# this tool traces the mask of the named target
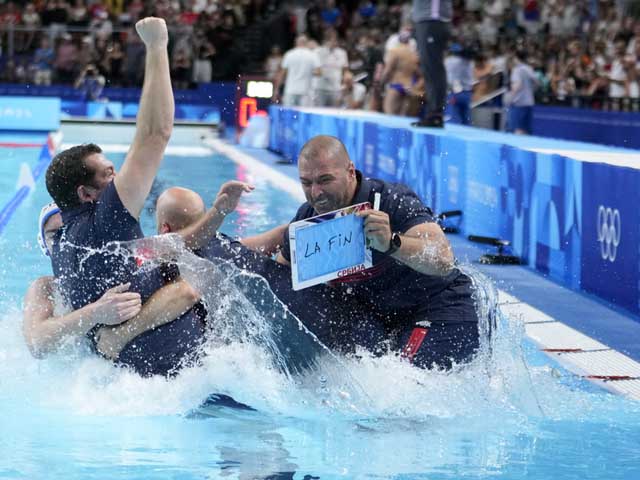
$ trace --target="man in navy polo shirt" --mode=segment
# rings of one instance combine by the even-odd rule
[[[362,202],[368,202],[374,206],[374,193],[381,193],[380,211],[370,210],[359,213],[364,219],[365,234],[373,253],[373,268],[331,282],[333,286],[360,303],[364,317],[375,318],[385,326],[387,344],[417,365],[424,367],[435,365],[448,368],[453,364],[471,360],[479,345],[478,318],[473,299],[470,279],[455,267],[452,250],[440,227],[435,221],[431,210],[406,186],[363,177],[354,167],[343,144],[336,137],[318,136],[311,139],[301,150],[298,161],[300,179],[307,201],[299,209],[293,222]],[[277,259],[282,263],[290,263],[289,240],[286,233],[277,240],[282,247]],[[276,237],[267,233],[262,239]],[[369,345],[372,350],[379,349],[378,345]]]
[[[166,24],[163,19],[148,17],[136,23],[136,29],[146,47],[145,76],[137,120],[135,137],[121,170],[117,175],[113,164],[107,160],[98,146],[93,144],[75,146],[56,155],[47,171],[46,178],[47,189],[61,210],[64,226],[55,234],[52,252],[52,264],[54,273],[69,304],[74,310],[96,301],[109,289],[120,284],[131,283],[130,290],[140,294],[143,304],[157,290],[178,277],[177,268],[138,269],[135,259],[124,249],[118,246],[109,247],[110,242],[126,242],[144,237],[138,219],[155,177],[173,129],[174,101],[169,72],[169,63],[167,51],[168,35]],[[179,364],[191,360],[197,344],[202,341],[204,325],[202,315],[192,308],[172,322],[143,333],[121,355],[122,362],[131,365],[141,374],[167,374]],[[95,342],[94,333],[101,325],[97,325],[88,335]]]

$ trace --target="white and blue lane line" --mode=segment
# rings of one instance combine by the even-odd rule
[[[10,136],[5,135],[0,135],[0,148],[40,148],[40,152],[36,164],[31,168],[26,162],[21,165],[19,177],[14,194],[5,204],[0,206],[0,235],[2,233],[15,213],[22,203],[29,195],[35,187],[35,183],[42,175],[46,170],[62,140],[62,134],[59,132],[53,132],[46,134],[18,134]]]
[[[579,293],[573,292],[546,279],[526,267],[493,267],[479,267],[500,286],[506,286],[499,289],[499,306],[506,317],[523,323],[528,337],[537,347],[571,373],[587,379],[612,392],[640,401],[640,322],[609,308],[595,300]],[[291,195],[299,202],[304,202],[304,196],[294,175],[295,167],[278,165],[273,160],[263,162],[264,152],[258,155],[256,150],[249,153],[220,139],[208,138],[203,140],[206,146],[244,167],[256,178],[261,178]],[[452,235],[452,243],[458,257],[465,261],[472,261],[483,253],[475,246]]]

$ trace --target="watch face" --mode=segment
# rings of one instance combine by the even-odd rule
[[[392,244],[393,244],[395,248],[399,248],[401,245],[401,238],[399,234],[398,233],[394,233],[392,236]]]

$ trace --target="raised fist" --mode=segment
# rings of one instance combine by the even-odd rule
[[[138,21],[135,26],[140,37],[145,44],[147,48],[158,47],[166,47],[168,43],[168,33],[166,24],[164,19],[153,17],[147,17]]]

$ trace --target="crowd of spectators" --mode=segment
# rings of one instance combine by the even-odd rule
[[[415,52],[415,42],[411,37],[411,3],[406,1],[328,0],[309,1],[245,0],[83,0],[42,0],[26,3],[11,1],[0,4],[0,82],[45,84],[54,83],[75,84],[81,75],[102,77],[107,86],[138,86],[142,83],[144,48],[132,29],[137,19],[150,14],[165,18],[171,31],[170,50],[172,77],[177,88],[187,88],[199,82],[235,79],[239,73],[249,73],[241,47],[243,31],[278,15],[281,21],[262,26],[263,73],[278,81],[284,54],[293,47],[295,35],[306,34],[306,47],[317,54],[320,62],[319,75],[314,75],[310,104],[381,109],[395,73],[389,65],[390,52],[399,48]],[[640,21],[615,0],[458,0],[454,2],[452,54],[467,53],[472,71],[475,102],[498,87],[500,73],[508,73],[510,53],[524,51],[538,78],[537,101],[573,104],[578,97],[593,107],[625,108],[625,103],[612,104],[611,100],[640,98]],[[414,115],[422,92],[418,71],[410,85],[403,85],[402,94],[407,99],[400,112]],[[407,54],[402,61],[413,61]]]
[[[509,71],[516,52],[521,53],[537,75],[537,102],[616,109],[640,109],[640,22],[636,12],[613,0],[461,0],[454,2],[453,37],[449,57],[466,57],[472,77],[473,101],[477,102],[502,86],[508,86]],[[326,61],[331,47],[325,45],[327,37],[338,31],[339,45],[347,55],[345,91],[350,89],[354,77],[368,89],[366,107],[380,111],[385,104],[394,67],[389,64],[398,48],[405,48],[399,40],[411,29],[411,6],[409,2],[361,2],[352,10],[337,6],[330,0],[316,3],[304,11],[302,31],[310,38],[311,49],[318,52],[321,64]],[[418,104],[414,99],[422,94],[418,71],[415,80],[401,93],[407,97],[402,110],[413,115]],[[273,51],[264,69],[275,78],[276,66],[282,57],[279,51]],[[312,95],[308,102],[315,105],[348,106],[343,102],[327,102],[317,95]],[[407,45],[415,51],[415,42],[411,38]],[[450,79],[450,90],[455,91],[456,87]],[[396,106],[387,113],[399,113]]]
[[[47,85],[51,83],[72,84],[91,66],[88,71],[103,78],[108,86],[141,86],[144,69],[144,46],[133,30],[135,22],[140,18],[151,15],[162,17],[166,20],[170,33],[170,52],[172,76],[177,88],[186,88],[194,83],[233,78],[240,72],[242,63],[236,47],[239,32],[247,25],[254,23],[276,7],[276,3],[258,0],[73,0],[71,4],[64,0],[48,0],[24,3],[12,0],[0,4],[0,81],[15,83],[31,83]]]

